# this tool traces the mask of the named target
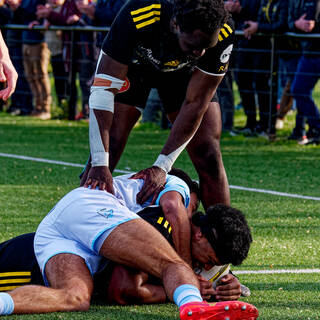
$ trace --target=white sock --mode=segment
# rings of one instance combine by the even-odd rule
[[[202,302],[203,300],[201,296],[201,294],[198,288],[192,285],[188,284],[184,284],[176,288],[174,292],[173,299],[177,306],[180,307],[185,304],[191,302]]]
[[[9,315],[13,313],[14,309],[14,302],[11,296],[7,293],[0,293],[0,315]]]

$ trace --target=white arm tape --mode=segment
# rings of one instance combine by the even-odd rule
[[[168,155],[160,154],[157,159],[153,165],[154,166],[160,167],[162,169],[167,173],[170,171],[175,161],[186,146],[192,138],[193,136],[182,145],[180,147],[169,154]]]
[[[90,109],[89,126],[89,136],[90,146],[91,156],[92,160],[91,161],[92,167],[101,166],[109,166],[109,153],[105,151],[105,150],[101,137],[98,123],[96,117],[94,113],[94,110]]]

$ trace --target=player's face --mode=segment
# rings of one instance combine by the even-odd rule
[[[217,30],[213,35],[208,35],[203,32],[199,29],[196,29],[193,33],[177,32],[179,44],[182,50],[187,56],[200,57],[205,54],[206,49],[213,47],[218,43],[218,37],[220,30]]]
[[[204,236],[196,238],[198,237],[192,239],[192,257],[194,264],[195,267],[203,268],[206,270],[212,269],[211,268],[216,265],[221,265],[221,263],[217,257],[215,252],[208,241]]]

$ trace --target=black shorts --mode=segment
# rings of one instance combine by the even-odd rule
[[[166,114],[178,111],[181,107],[185,98],[186,92],[192,73],[192,71],[188,68],[172,72],[161,72],[150,66],[131,64],[129,66],[127,75],[130,85],[127,91],[117,94],[114,101],[140,108],[144,110],[151,88],[156,88],[163,105]],[[211,101],[218,101],[216,93]]]
[[[34,233],[28,233],[9,240],[0,244],[0,291],[6,291],[13,290],[14,288],[29,284],[36,284],[43,285],[43,280],[34,252],[33,242],[34,240]]]

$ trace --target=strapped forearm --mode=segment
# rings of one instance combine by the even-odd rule
[[[94,78],[94,82],[92,86],[89,101],[90,114],[89,127],[89,134],[90,148],[93,167],[98,166],[109,166],[109,155],[108,151],[109,145],[109,130],[112,123],[114,108],[114,92],[111,90],[120,90],[124,82],[123,80],[101,73],[97,73],[98,68],[101,60],[105,54],[101,50],[97,65],[96,73]]]

